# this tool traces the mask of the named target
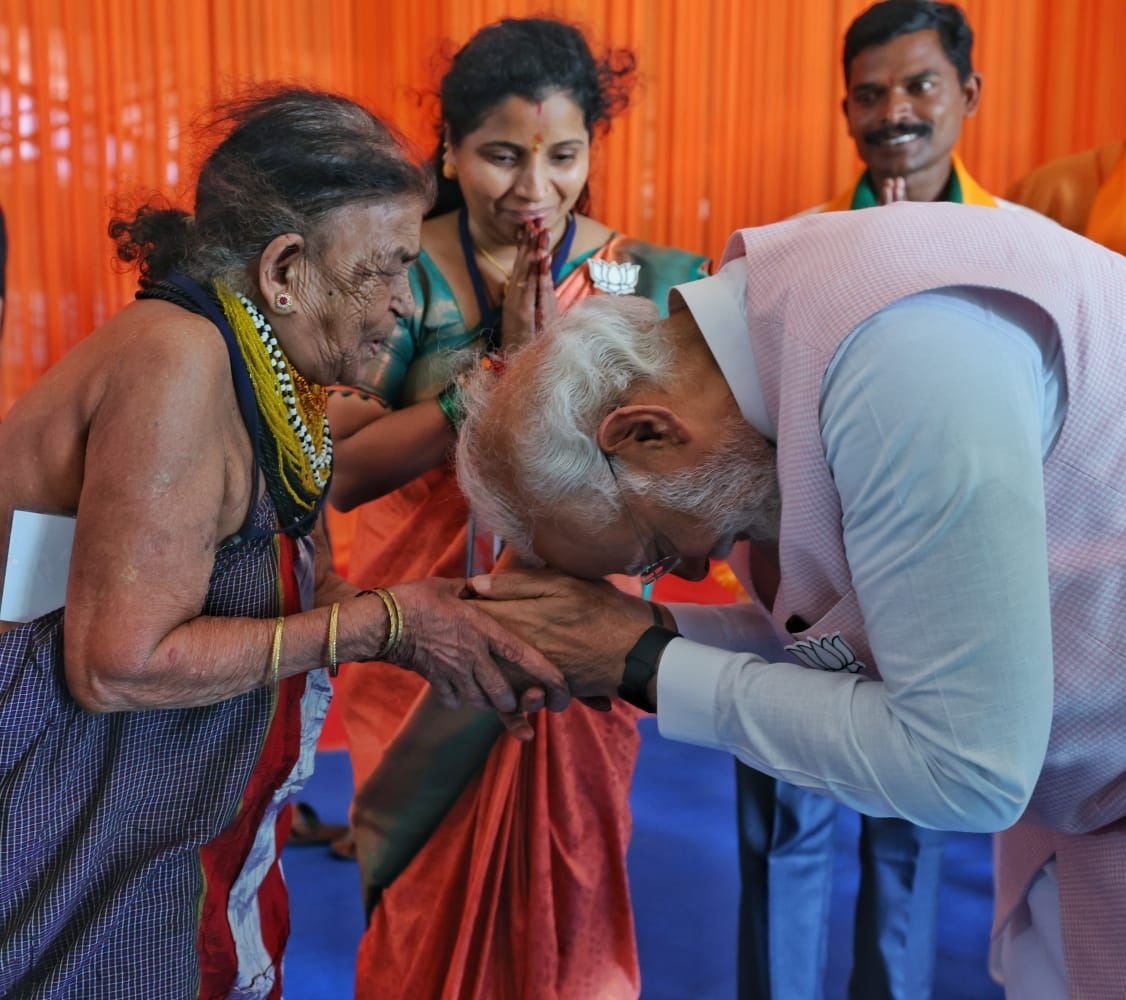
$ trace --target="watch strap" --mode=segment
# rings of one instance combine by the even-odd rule
[[[655,712],[656,708],[648,695],[648,686],[655,673],[664,648],[680,634],[661,625],[653,625],[646,630],[627,654],[623,676],[617,692],[620,698],[647,712]]]

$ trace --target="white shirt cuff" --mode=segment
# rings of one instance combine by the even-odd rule
[[[715,708],[717,692],[729,655],[723,651],[678,637],[667,645],[660,660],[657,681],[658,729],[665,738],[710,747],[725,749],[716,728],[717,716]]]

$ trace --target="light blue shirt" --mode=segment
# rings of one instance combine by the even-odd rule
[[[759,770],[831,796],[867,814],[902,816],[918,824],[948,829],[995,830],[1012,824],[1022,812],[1042,767],[1051,721],[1053,680],[1042,465],[1061,428],[1066,409],[1063,355],[1050,318],[1033,304],[1004,293],[969,288],[917,294],[877,313],[848,335],[828,368],[821,392],[820,426],[825,455],[840,495],[845,546],[854,585],[882,680],[802,668],[784,653],[761,607],[676,605],[672,610],[684,636],[667,646],[658,675],[659,730],[670,738],[726,749]],[[684,295],[749,424],[773,437],[746,334],[741,261],[733,261],[705,297],[682,285]]]

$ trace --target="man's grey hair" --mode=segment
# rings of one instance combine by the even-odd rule
[[[582,505],[600,505],[585,515],[600,523],[619,512],[622,500],[607,458],[596,441],[603,418],[623,403],[643,384],[662,385],[672,369],[673,348],[657,328],[659,318],[656,306],[641,297],[596,297],[577,304],[544,334],[513,356],[500,377],[487,370],[478,371],[463,388],[464,417],[455,454],[461,488],[480,521],[525,557],[532,555],[532,536],[538,522],[558,520],[573,525]]]

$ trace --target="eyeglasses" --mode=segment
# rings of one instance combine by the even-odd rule
[[[642,566],[637,574],[643,587],[648,587],[680,566],[682,558],[678,553],[660,556]],[[643,553],[647,553],[648,546],[628,505],[625,500],[625,494],[620,485],[612,459],[609,455],[603,453],[608,465],[610,473],[618,489],[624,511]]]

